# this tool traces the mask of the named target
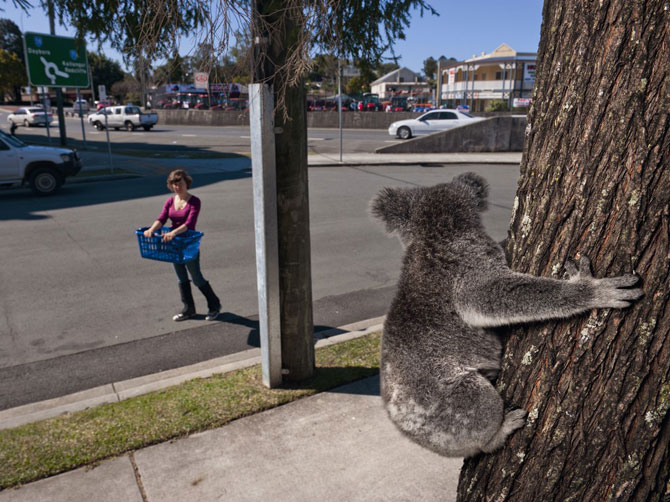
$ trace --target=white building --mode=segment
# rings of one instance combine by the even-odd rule
[[[525,53],[517,52],[506,44],[502,44],[490,54],[483,53],[479,56],[460,62],[440,62],[438,73],[439,103],[454,108],[460,105],[468,105],[471,111],[478,112],[484,111],[491,100],[502,100],[508,103],[508,109],[520,106],[528,106],[535,80],[536,53]]]
[[[394,96],[401,96],[413,97],[419,100],[423,98],[431,96],[431,89],[425,81],[421,81],[420,76],[407,68],[403,67],[386,74],[370,84],[371,92],[378,94],[381,100],[389,100]]]

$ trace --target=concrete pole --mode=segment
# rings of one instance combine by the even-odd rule
[[[343,142],[342,119],[342,97],[341,78],[342,72],[341,63],[341,59],[342,58],[338,57],[337,81],[338,91],[338,109],[339,131],[339,162],[342,163],[343,161]]]
[[[274,107],[272,91],[268,84],[256,83],[249,86],[249,107],[255,228],[257,282],[259,309],[262,375],[264,385],[272,389],[282,384],[281,331],[279,281],[276,168],[273,114]]]

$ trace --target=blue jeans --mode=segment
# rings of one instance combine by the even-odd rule
[[[180,283],[187,283],[189,280],[189,272],[194,284],[198,287],[202,287],[205,286],[207,282],[202,275],[199,261],[200,255],[199,252],[195,259],[183,264],[172,263]]]

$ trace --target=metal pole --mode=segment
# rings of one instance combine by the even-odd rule
[[[86,147],[85,127],[84,126],[82,109],[81,104],[81,97],[80,88],[77,88],[77,101],[79,109],[79,114],[82,131],[83,143],[84,141],[84,147]]]
[[[277,198],[275,144],[273,114],[274,107],[272,89],[266,84],[257,83],[249,85],[249,107],[255,231],[257,281],[259,308],[259,320],[261,351],[262,375],[264,385],[271,388],[281,385],[282,379],[281,333],[278,238]]]
[[[441,108],[441,90],[442,84],[441,59],[438,59],[437,64],[437,73],[436,102],[436,106],[438,109]]]
[[[342,163],[343,161],[343,142],[342,119],[342,100],[341,77],[342,70],[341,65],[341,60],[338,56],[338,71],[337,75],[338,83],[338,103],[339,125],[339,162]]]
[[[107,111],[106,110],[107,107],[100,109],[104,112],[105,120],[105,127],[108,149],[108,154],[110,169],[110,174],[114,174],[114,168],[112,160],[111,144],[110,141],[108,123]]]
[[[51,145],[50,127],[48,119],[48,115],[47,104],[45,87],[43,85],[42,88],[42,92],[43,104],[45,115],[45,127],[47,132],[48,142]]]
[[[505,82],[507,79],[507,63],[503,63],[503,72],[502,76],[503,86],[502,94],[500,95],[500,99],[501,101],[505,101]]]
[[[471,68],[472,78],[471,76],[472,87],[470,97],[470,106],[469,111],[472,112],[474,111],[474,104],[475,76],[475,72],[476,70],[474,64]]]

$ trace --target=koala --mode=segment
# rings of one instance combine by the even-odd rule
[[[381,379],[382,399],[391,421],[410,439],[443,456],[462,457],[491,452],[502,446],[509,435],[525,423],[526,411],[519,409],[505,411],[505,404],[493,385],[501,366],[502,342],[494,328],[508,325],[569,317],[596,308],[624,308],[642,295],[641,289],[627,289],[639,280],[634,274],[596,280],[592,275],[588,258],[582,257],[578,268],[572,263],[566,264],[567,280],[559,280],[514,272],[508,267],[502,247],[485,233],[479,213],[487,207],[488,186],[483,178],[472,172],[455,177],[451,182],[429,187],[383,189],[371,202],[371,214],[384,222],[388,232],[399,236],[406,250],[397,291],[385,321],[382,338]]]

